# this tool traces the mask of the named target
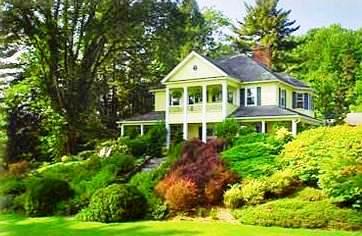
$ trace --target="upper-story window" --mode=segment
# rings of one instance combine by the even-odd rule
[[[302,93],[297,93],[296,100],[296,108],[300,108],[304,109],[304,94]]]
[[[293,108],[305,109],[306,110],[312,110],[313,108],[312,101],[312,97],[309,93],[305,93],[293,92]]]
[[[287,98],[287,93],[285,89],[283,89],[279,88],[279,106],[283,108],[286,108]]]
[[[257,90],[254,86],[253,88],[247,88],[246,95],[246,105],[248,106],[252,106],[256,105],[257,94]]]

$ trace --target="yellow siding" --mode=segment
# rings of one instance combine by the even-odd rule
[[[154,93],[155,99],[155,103],[154,108],[155,106],[155,111],[165,111],[165,103],[166,99],[165,92],[164,90],[158,90],[160,91],[155,91]]]
[[[194,55],[188,62],[177,71],[172,76],[168,81],[169,82],[179,81],[202,78],[207,78],[220,77],[224,75],[218,70],[210,63]],[[192,69],[195,66],[197,66],[197,70]]]
[[[266,83],[260,85],[261,89],[261,104],[262,106],[267,105],[277,105],[278,98],[277,95],[277,87],[276,83]]]
[[[199,130],[200,124],[189,124],[188,127],[188,139],[197,138],[199,138]]]

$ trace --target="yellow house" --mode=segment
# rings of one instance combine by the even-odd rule
[[[288,124],[293,135],[297,134],[298,124],[320,125],[320,121],[314,118],[313,104],[312,100],[313,92],[309,86],[300,81],[285,74],[273,72],[259,62],[245,55],[238,55],[216,60],[211,60],[193,51],[162,80],[162,87],[150,91],[154,94],[154,111],[119,122],[121,129],[121,135],[125,135],[125,126],[138,126],[142,136],[146,127],[164,121],[169,134],[166,142],[170,143],[171,136],[176,132],[181,132],[185,140],[192,138],[199,138],[206,143],[208,137],[213,137],[213,128],[215,124],[226,119],[234,119],[240,122],[240,125],[254,125],[256,130],[263,133],[272,132],[273,123],[283,122]]]

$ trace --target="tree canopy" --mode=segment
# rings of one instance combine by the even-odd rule
[[[238,36],[236,42],[239,49],[243,52],[247,52],[256,47],[261,47],[270,50],[272,65],[275,70],[283,70],[283,53],[288,50],[292,49],[296,46],[295,41],[291,40],[290,35],[299,29],[299,26],[295,26],[296,22],[295,20],[290,20],[289,17],[291,10],[285,10],[278,7],[279,0],[256,0],[255,5],[250,5],[245,2],[246,11],[246,15],[240,23],[240,26],[235,31]]]

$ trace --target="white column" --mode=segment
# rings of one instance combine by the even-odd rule
[[[227,81],[223,81],[222,86],[222,111],[223,119],[225,119],[227,115]]]
[[[263,119],[263,121],[261,121],[261,131],[263,134],[266,133],[266,123]]]
[[[188,139],[188,122],[187,118],[188,98],[188,93],[187,88],[185,85],[183,88],[183,139],[186,140]]]
[[[292,120],[292,135],[295,136],[297,135],[297,120]]]
[[[236,91],[236,103],[235,106],[236,104],[239,108],[240,104],[240,88],[237,88]]]
[[[121,137],[125,136],[124,135],[124,129],[125,131],[124,126],[124,124],[122,124],[121,127]]]
[[[170,145],[171,135],[171,131],[169,121],[169,112],[170,96],[170,92],[168,87],[166,87],[166,95],[165,114],[165,124],[167,132],[166,139],[166,145],[168,149]]]
[[[140,127],[140,135],[143,136],[144,134],[144,124],[141,124]]]
[[[207,87],[208,86],[204,85],[202,87],[202,140],[205,144],[207,141],[207,121],[206,123],[207,117],[206,118],[207,109]]]

